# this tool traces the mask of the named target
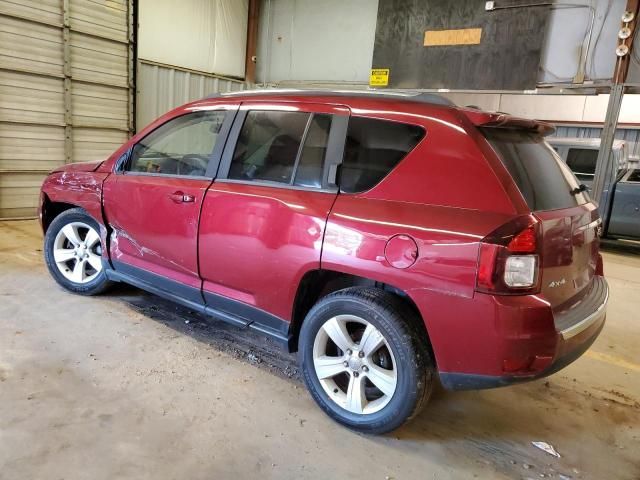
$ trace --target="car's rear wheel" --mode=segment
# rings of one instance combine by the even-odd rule
[[[44,253],[47,266],[54,279],[67,290],[84,295],[93,295],[103,292],[110,284],[105,274],[102,262],[103,247],[100,236],[100,231],[98,223],[82,209],[76,208],[65,211],[53,220],[46,233]]]
[[[323,410],[338,422],[352,429],[369,433],[384,433],[397,428],[418,412],[429,396],[432,384],[433,365],[428,351],[425,334],[421,336],[417,316],[397,297],[387,292],[371,288],[351,288],[326,296],[312,308],[304,322],[300,336],[299,349],[304,380],[313,397]]]

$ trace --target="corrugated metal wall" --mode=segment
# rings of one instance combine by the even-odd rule
[[[127,139],[132,129],[133,94],[132,83],[132,0],[0,0],[0,218],[26,217],[35,215],[40,184],[47,172],[60,164],[105,158]]]
[[[243,81],[172,66],[164,65],[141,59],[138,63],[137,78],[137,92],[136,129],[140,130],[161,115],[174,108],[187,102],[199,99],[211,94],[242,90],[246,89],[247,84]]]
[[[601,138],[602,131],[602,127],[560,125],[556,127],[556,131],[553,136],[561,137],[582,138]],[[640,129],[628,129],[620,128],[616,130],[615,138],[627,141],[629,144],[629,155],[640,156]]]

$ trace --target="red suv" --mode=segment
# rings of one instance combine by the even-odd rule
[[[379,433],[392,430],[417,413],[428,398],[436,378],[449,390],[495,387],[551,374],[577,358],[591,345],[604,325],[608,290],[598,249],[601,224],[595,204],[542,136],[551,131],[549,124],[454,105],[435,95],[425,95],[264,90],[211,97],[173,110],[140,132],[105,161],[67,165],[52,172],[43,183],[40,205],[47,265],[54,279],[69,291],[89,295],[101,292],[113,281],[124,281],[222,320],[267,334],[298,353],[306,385],[321,408],[340,423],[356,430]]]

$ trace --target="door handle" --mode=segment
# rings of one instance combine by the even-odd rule
[[[195,196],[193,195],[185,194],[185,193],[181,191],[177,191],[169,195],[170,199],[174,202],[177,203],[191,203],[195,202]]]

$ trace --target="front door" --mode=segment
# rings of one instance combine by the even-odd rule
[[[337,194],[337,189],[331,174],[341,160],[348,117],[348,108],[306,104],[299,108],[289,104],[250,102],[241,105],[227,142],[218,178],[209,189],[204,200],[199,242],[200,264],[204,297],[210,307],[224,310],[244,319],[254,327],[285,332],[299,283],[305,273],[320,269],[320,256],[326,220]]]
[[[139,277],[164,289],[173,291],[194,301],[201,301],[197,254],[197,240],[199,216],[205,193],[215,175],[225,137],[232,122],[232,114],[224,110],[207,110],[187,114],[171,119],[135,144],[127,160],[118,167],[118,172],[107,179],[104,186],[104,200],[105,216],[112,230],[110,241],[110,254],[115,270],[123,274]]]

